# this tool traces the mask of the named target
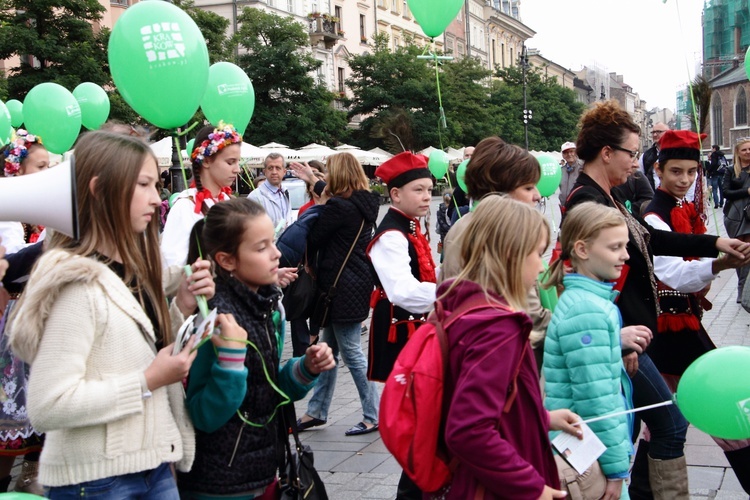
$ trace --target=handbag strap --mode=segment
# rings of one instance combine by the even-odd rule
[[[361,225],[357,234],[343,262],[333,283],[332,288],[336,286],[341,275],[355,247],[362,232],[364,225],[364,219],[363,217]]]

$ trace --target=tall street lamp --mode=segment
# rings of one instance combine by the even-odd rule
[[[523,82],[523,117],[525,140],[525,146],[527,150],[529,149],[528,130],[528,123],[532,118],[532,111],[527,108],[527,71],[529,67],[528,56],[527,50],[524,43],[522,46],[522,52],[520,58],[520,63],[522,68]]]

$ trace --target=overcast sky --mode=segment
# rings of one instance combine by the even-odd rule
[[[675,110],[675,92],[695,76],[696,64],[702,57],[702,38],[701,17],[703,0],[629,0],[522,0],[520,6],[522,22],[538,33],[526,43],[528,47],[539,49],[542,56],[574,71],[595,62],[606,69],[624,76],[624,81],[647,102],[648,110],[656,106]]]

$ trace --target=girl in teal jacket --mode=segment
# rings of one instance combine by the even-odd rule
[[[619,277],[629,256],[627,252],[628,230],[623,216],[615,209],[587,201],[577,206],[567,214],[561,233],[562,254],[560,259],[551,266],[549,284],[564,285],[565,289],[560,298],[548,327],[543,362],[546,395],[545,404],[548,410],[570,408],[584,420],[618,412],[631,408],[631,385],[622,363],[620,338],[621,318],[613,301],[617,295],[610,282]],[[628,477],[630,460],[633,450],[630,438],[631,423],[625,414],[591,423],[590,427],[607,448],[599,458],[599,465],[608,479],[605,499],[629,498],[622,482]],[[566,275],[563,263],[569,261],[574,272]]]

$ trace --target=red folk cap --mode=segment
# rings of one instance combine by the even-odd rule
[[[416,155],[407,151],[394,156],[380,165],[375,171],[375,175],[381,179],[388,185],[389,189],[402,187],[411,181],[423,178],[430,178],[431,174],[427,165],[427,158],[423,155]]]

